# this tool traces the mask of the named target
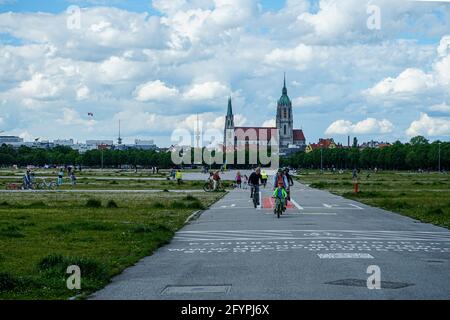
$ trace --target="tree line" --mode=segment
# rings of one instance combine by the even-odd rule
[[[329,169],[333,168],[340,169],[352,169],[356,168],[365,169],[406,170],[438,170],[439,166],[439,152],[440,154],[440,160],[441,170],[448,170],[450,167],[450,142],[442,142],[438,141],[431,143],[422,136],[418,136],[411,139],[409,143],[402,144],[400,140],[389,146],[381,148],[370,148],[360,149],[356,147],[350,148],[322,149],[316,149],[309,153],[298,153],[284,159],[282,161],[283,166],[292,166],[298,168]]]
[[[93,150],[82,153],[69,147],[60,146],[50,149],[37,149],[24,146],[16,148],[3,144],[0,148],[0,166],[13,166],[11,165],[26,166],[30,165],[39,166],[49,165],[52,166],[73,165],[77,166],[80,165],[90,167],[120,167],[126,165],[130,166],[153,167],[167,168],[172,166],[171,156],[170,153],[145,150],[132,149],[126,150]]]
[[[435,142],[431,143],[423,137],[419,136],[412,139],[409,143],[403,144],[398,141],[390,146],[382,148],[371,148],[359,149],[358,147],[315,150],[310,153],[300,152],[288,157],[281,157],[280,162],[283,167],[289,166],[297,168],[322,168],[351,169],[356,168],[367,169],[376,168],[388,170],[437,170],[439,165],[439,148],[441,169],[447,171],[450,167],[450,142]],[[112,167],[119,168],[123,166],[129,166],[170,168],[174,166],[172,162],[171,153],[133,149],[125,150],[93,150],[82,153],[69,147],[59,146],[52,149],[37,149],[24,146],[16,148],[3,144],[0,148],[0,166],[10,166],[14,165],[23,166],[32,165],[36,166],[53,165],[59,166],[64,165],[80,165],[90,167]],[[242,169],[255,167],[255,165],[229,165],[230,168]],[[221,165],[212,165],[212,168],[220,168]],[[249,156],[248,150],[245,156],[248,162]],[[235,163],[237,163],[237,155],[235,154]],[[203,165],[210,167],[205,161]]]

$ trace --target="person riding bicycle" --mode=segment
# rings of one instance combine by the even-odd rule
[[[284,173],[286,177],[288,182],[288,186],[286,190],[287,190],[288,196],[288,200],[290,201],[291,189],[290,187],[294,185],[294,181],[291,175],[290,176],[290,172],[289,168],[285,168]]]
[[[276,187],[273,194],[273,198],[278,199],[280,199],[282,206],[282,211],[284,212],[286,209],[286,200],[288,196],[288,194],[284,186],[284,182],[279,181],[277,189]],[[275,208],[275,213],[276,211],[276,206]]]
[[[273,182],[274,190],[276,189],[280,182],[283,183],[285,190],[288,190],[289,184],[289,182],[284,172],[284,170],[280,168],[277,173],[274,177]]]
[[[220,172],[218,171],[216,171],[212,177],[213,183],[213,190],[216,191],[219,185],[221,179],[220,176]]]
[[[251,198],[253,198],[253,195],[259,194],[259,187],[262,182],[262,179],[261,172],[260,168],[258,168],[250,175],[248,183],[251,187]]]

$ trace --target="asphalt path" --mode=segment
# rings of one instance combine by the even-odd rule
[[[234,190],[178,232],[171,243],[145,258],[113,279],[111,284],[92,295],[90,299],[199,299],[384,299],[450,299],[450,232],[446,229],[427,224],[393,213],[371,207],[296,183],[292,192],[293,201],[284,215],[279,220],[273,213],[270,197],[271,186],[261,190],[262,208],[253,209],[248,190]],[[374,280],[374,275],[379,275],[380,283]]]

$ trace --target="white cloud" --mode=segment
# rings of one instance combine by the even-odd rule
[[[83,85],[78,88],[76,94],[78,102],[79,101],[85,100],[89,98],[90,91],[88,87]]]
[[[57,83],[44,75],[39,73],[35,73],[30,80],[24,81],[19,85],[18,92],[25,97],[36,99],[43,99],[54,98],[61,90],[63,85],[61,83]]]
[[[89,119],[83,119],[77,111],[73,109],[69,108],[63,108],[62,110],[63,114],[62,117],[57,120],[60,124],[65,125],[86,126],[91,127],[96,124],[96,121],[92,119],[88,120]]]
[[[267,120],[263,122],[262,127],[276,127],[276,123],[275,119],[269,119],[271,120]]]
[[[184,98],[190,100],[209,100],[214,99],[219,97],[223,98],[231,92],[228,87],[219,82],[215,81],[213,82],[208,82],[197,84],[192,85],[190,89],[187,90],[184,94]]]
[[[400,74],[397,78],[393,78],[389,77],[383,80],[370,89],[366,91],[369,95],[374,96],[385,96],[406,93],[414,94],[419,93],[425,90],[434,86],[433,77],[418,69],[408,68]]]
[[[429,109],[431,111],[443,113],[447,113],[450,114],[450,106],[445,103],[441,103],[443,104],[439,104],[431,106]]]
[[[169,87],[163,82],[159,80],[151,81],[137,87],[134,93],[135,99],[142,102],[150,101],[151,100],[160,101],[172,98],[178,96],[179,92],[178,89]]]
[[[421,135],[433,137],[434,136],[450,136],[450,120],[443,118],[431,117],[425,113],[421,113],[419,120],[413,121],[410,126],[406,131],[406,134],[411,137],[414,136]]]
[[[292,65],[301,70],[305,69],[308,64],[314,58],[313,52],[313,48],[309,46],[303,44],[299,44],[298,46],[292,49],[283,49],[277,48],[267,54],[265,58],[265,62],[270,65],[283,66]]]
[[[437,49],[437,51],[440,57],[445,57],[450,54],[450,35],[448,35],[443,37],[442,37],[439,45]]]
[[[330,135],[337,135],[360,134],[364,135],[371,134],[384,134],[392,132],[395,126],[387,119],[379,120],[372,118],[368,118],[354,124],[350,121],[346,120],[338,120],[332,123],[327,129],[325,134]]]
[[[316,105],[320,104],[322,100],[321,97],[317,96],[311,96],[309,97],[299,97],[293,100],[292,102],[294,107],[307,107]]]

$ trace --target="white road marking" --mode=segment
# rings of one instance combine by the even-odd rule
[[[356,208],[360,210],[362,210],[364,209],[358,206],[353,204],[348,204],[351,206]]]
[[[371,255],[366,253],[333,253],[329,254],[318,254],[319,258],[322,259],[373,259],[375,258]]]
[[[295,200],[291,199],[291,201],[297,209],[302,210],[304,210],[304,208],[298,204]]]
[[[299,214],[306,215],[332,215],[334,216],[338,214],[336,213],[301,213]]]
[[[260,190],[259,195],[259,203],[257,207],[258,210],[261,210],[262,206],[262,193]]]
[[[306,207],[305,205],[304,209],[325,209],[342,210],[360,210],[363,208],[347,207],[338,207],[334,206],[326,207],[325,206],[319,207]]]
[[[327,208],[332,208],[333,206],[332,205],[324,204],[322,205]]]

